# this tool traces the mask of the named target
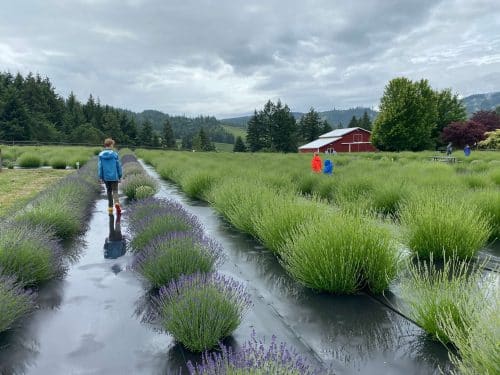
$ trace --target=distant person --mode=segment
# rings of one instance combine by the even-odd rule
[[[327,175],[332,175],[334,166],[333,162],[331,160],[327,159],[328,160],[325,160],[324,166],[323,173]]]
[[[316,173],[321,173],[322,167],[322,161],[318,153],[316,151],[311,161],[311,167],[313,172]]]
[[[449,156],[451,155],[453,150],[452,146],[452,142],[449,142],[449,143],[446,148],[446,155]]]
[[[337,151],[333,148],[332,148],[330,153],[334,155],[337,155]]]
[[[118,183],[121,182],[122,172],[121,164],[117,153],[113,149],[115,143],[113,139],[107,138],[104,142],[104,150],[100,152],[98,159],[98,175],[100,182],[104,182],[107,191],[108,205],[108,213],[113,215],[113,202],[116,209],[117,215],[121,215],[121,208],[118,193]]]
[[[464,149],[464,153],[466,157],[470,156],[471,152],[471,149],[469,145],[467,144]]]

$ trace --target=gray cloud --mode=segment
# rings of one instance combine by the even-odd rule
[[[66,97],[71,90],[83,101],[91,93],[104,103],[137,111],[152,108],[175,114],[231,116],[249,112],[262,106],[267,100],[280,98],[296,111],[306,111],[312,106],[319,110],[360,105],[377,106],[385,85],[393,77],[404,75],[414,79],[427,78],[435,88],[449,87],[461,95],[500,90],[500,3],[494,0],[457,0],[425,1],[371,0],[334,3],[328,0],[251,2],[236,0],[191,0],[180,2],[153,0],[48,0],[43,2],[33,0],[18,2],[4,2],[0,7],[3,21],[0,25],[0,69],[9,71],[38,72],[49,77],[60,93]]]

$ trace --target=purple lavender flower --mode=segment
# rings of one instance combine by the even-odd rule
[[[122,165],[124,165],[128,163],[135,162],[136,162],[137,164],[138,160],[134,154],[126,154],[121,157],[121,161]]]
[[[182,276],[177,280],[173,281],[167,286],[161,288],[156,302],[157,310],[157,316],[161,322],[164,329],[171,334],[189,350],[198,352],[212,348],[223,338],[229,336],[240,323],[244,314],[251,305],[250,297],[243,285],[228,277],[217,274],[197,274]]]
[[[227,347],[220,343],[220,353],[206,352],[203,354],[201,364],[193,364],[190,360],[187,364],[190,375],[220,375],[238,373],[284,375],[307,375],[320,374],[319,370],[312,368],[303,357],[300,356],[295,349],[289,349],[286,344],[282,342],[278,345],[276,342],[276,337],[273,335],[270,342],[267,346],[263,340],[257,340],[254,330],[249,341],[245,343],[238,352],[234,352],[231,347]]]

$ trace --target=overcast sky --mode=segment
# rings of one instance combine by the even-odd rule
[[[91,93],[103,103],[136,111],[155,109],[171,114],[214,115],[220,118],[246,114],[261,108],[268,99],[281,99],[294,111],[306,111],[312,106],[319,111],[357,106],[377,107],[385,86],[392,77],[405,76],[414,79],[427,78],[435,89],[448,88],[463,96],[500,90],[500,0],[426,0],[274,1],[206,0],[18,0],[0,2],[0,70],[26,74],[31,71],[49,77],[58,92],[66,98],[71,90],[84,102]]]

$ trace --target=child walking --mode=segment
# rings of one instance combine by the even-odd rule
[[[113,215],[113,201],[116,209],[117,215],[121,215],[121,208],[118,195],[118,184],[121,180],[122,176],[122,170],[120,161],[117,153],[113,149],[115,143],[113,139],[107,138],[104,142],[104,150],[100,152],[98,159],[98,174],[99,180],[105,184],[107,192],[108,204],[108,213]]]

